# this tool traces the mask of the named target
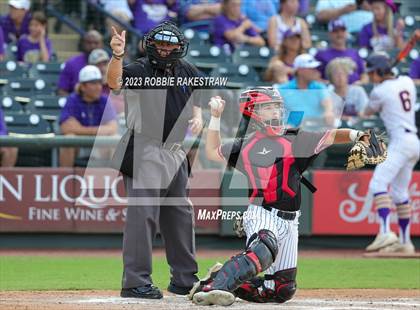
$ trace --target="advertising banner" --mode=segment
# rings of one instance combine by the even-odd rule
[[[375,235],[378,231],[378,220],[377,215],[372,204],[372,194],[368,192],[368,187],[373,171],[363,171],[353,172],[326,170],[317,170],[313,172],[313,181],[318,190],[314,195],[312,218],[313,218],[312,227],[312,233],[316,235]],[[409,190],[413,209],[411,219],[411,234],[419,237],[420,233],[420,172],[414,171]],[[395,205],[391,213],[391,228],[398,233],[398,220]]]

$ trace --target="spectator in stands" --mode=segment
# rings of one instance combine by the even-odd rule
[[[74,88],[78,81],[78,76],[81,69],[88,64],[88,58],[91,51],[97,48],[102,48],[103,44],[102,35],[98,31],[94,30],[90,30],[85,34],[83,38],[82,45],[83,52],[80,54],[72,57],[66,61],[64,68],[60,74],[58,85],[58,95],[65,96],[74,91]]]
[[[317,119],[323,121],[325,125],[332,126],[335,119],[332,100],[326,86],[322,83],[317,81],[321,75],[317,69],[321,64],[311,54],[302,54],[296,57],[293,66],[295,70],[295,78],[284,84],[277,84],[275,85],[283,96],[285,102],[285,106],[288,111],[293,111],[297,113],[303,113],[302,117],[303,121],[310,119]],[[289,125],[297,126],[301,125],[296,123]]]
[[[127,0],[99,0],[103,6],[104,10],[110,13],[115,17],[124,22],[128,24],[133,20],[133,15]],[[112,27],[115,27],[119,34],[123,30],[121,26],[113,21],[113,20],[107,17],[105,21],[107,29],[109,34],[112,34]]]
[[[51,41],[47,38],[47,19],[43,12],[34,12],[31,18],[29,29],[30,33],[27,35],[22,35],[19,39],[17,45],[17,60],[29,63],[44,62],[48,62],[51,58],[53,52],[52,47]]]
[[[401,48],[404,44],[403,34],[404,24],[403,19],[398,19],[394,27],[394,13],[396,13],[398,9],[393,0],[369,0],[374,16],[373,22],[364,25],[359,34],[358,42],[360,47],[366,47],[375,51],[386,51],[395,48]]]
[[[178,0],[128,0],[129,4],[134,16],[134,26],[142,32],[147,33],[153,28],[162,22],[168,20],[177,16],[178,6]]]
[[[250,1],[244,0],[241,4],[241,8],[242,14],[248,18],[253,22],[256,27],[258,32],[264,37],[267,37],[267,32],[269,19],[273,16],[277,14],[276,5],[275,7],[274,1],[270,0]]]
[[[320,70],[323,79],[327,79],[326,74],[326,67],[330,61],[338,57],[345,57],[354,62],[356,69],[352,71],[351,75],[348,82],[353,83],[357,81],[362,80],[362,82],[367,82],[367,77],[364,73],[364,63],[362,59],[359,55],[357,50],[349,48],[347,48],[347,40],[348,32],[347,34],[345,23],[341,20],[337,19],[329,22],[328,27],[330,42],[329,47],[323,50],[319,50],[315,56],[316,59],[321,62]]]
[[[293,63],[296,57],[304,52],[300,33],[291,31],[290,29],[284,33],[284,38],[278,50],[278,54],[271,59],[267,69],[264,74],[264,80],[269,82],[278,83],[285,83],[293,78],[294,74]]]
[[[102,95],[102,76],[100,71],[96,66],[89,65],[82,68],[79,74],[79,83],[76,88],[75,92],[71,94],[67,97],[67,101],[61,113],[59,123],[63,135],[113,135],[117,133],[116,113],[112,105],[107,104],[107,98]],[[74,165],[74,161],[77,154],[77,148],[60,148],[60,166],[70,167]]]
[[[413,61],[412,62],[410,66],[410,72],[409,74],[416,84],[416,85],[420,85],[420,55],[418,58]]]
[[[0,61],[3,61],[5,58],[5,45],[3,32],[1,26],[0,27]]]
[[[220,0],[188,0],[182,2],[180,10],[180,16],[183,23],[187,23],[197,21],[207,21],[211,22],[215,17],[221,14],[221,5]],[[201,28],[196,28],[197,30],[201,30],[206,28],[199,27]]]
[[[326,68],[326,75],[331,84],[335,95],[332,96],[336,118],[348,121],[352,123],[355,123],[368,103],[368,97],[364,88],[358,85],[349,84],[349,77],[352,71],[356,70],[355,63],[349,58],[344,58],[338,57],[329,62]]]
[[[1,25],[6,43],[15,42],[19,39],[21,35],[25,34],[29,34],[29,24],[31,17],[29,10],[31,4],[29,0],[8,0],[9,8],[9,14],[1,20]]]
[[[268,43],[271,48],[277,49],[283,40],[284,34],[287,30],[291,29],[292,31],[301,33],[302,39],[303,48],[306,49],[311,47],[311,38],[308,26],[304,19],[297,17],[299,6],[298,0],[280,0],[281,5],[279,14],[272,16],[269,21],[267,34],[268,36]]]
[[[117,113],[124,112],[124,103],[123,96],[116,95],[111,93],[108,85],[106,81],[106,74],[108,65],[110,58],[107,52],[103,49],[94,49],[90,54],[88,60],[89,65],[93,65],[97,67],[100,71],[102,75],[103,79],[102,84],[102,95],[108,98],[108,102],[112,104]]]
[[[359,5],[356,4],[356,0],[318,0],[315,10],[317,19],[320,23],[321,22],[327,23],[332,20],[338,19],[342,20],[345,24],[348,32],[352,33],[356,33],[360,31],[364,24],[371,22],[373,19],[373,15],[370,11],[370,7],[369,3],[365,0]]]
[[[257,46],[264,46],[265,44],[264,39],[259,35],[255,26],[252,22],[241,14],[241,0],[223,0],[222,5],[222,14],[214,19],[214,42],[216,45],[225,47],[226,52],[233,52],[236,45],[247,44]]]
[[[0,147],[0,167],[11,167],[15,166],[17,158],[18,149],[14,147]],[[4,119],[4,118],[3,112],[0,105],[0,136],[5,135],[9,134],[8,133]]]

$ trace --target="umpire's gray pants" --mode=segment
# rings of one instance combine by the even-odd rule
[[[175,153],[152,144],[144,143],[141,148],[141,155],[136,154],[134,166],[138,173],[132,178],[124,177],[128,200],[128,204],[123,240],[123,259],[124,267],[122,283],[122,288],[130,288],[152,284],[152,242],[159,230],[165,246],[167,260],[170,266],[171,276],[171,282],[176,285],[189,288],[197,279],[196,275],[198,268],[195,259],[194,214],[193,208],[188,196],[187,186],[188,182],[188,164],[182,149]],[[177,205],[168,205],[170,197],[177,197]]]

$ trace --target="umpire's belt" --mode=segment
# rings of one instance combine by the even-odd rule
[[[277,212],[276,215],[281,218],[285,220],[291,220],[291,221],[295,219],[296,217],[296,212],[294,211],[286,211],[274,209],[278,211]],[[266,210],[271,212],[273,209],[272,207],[266,206],[261,206]]]

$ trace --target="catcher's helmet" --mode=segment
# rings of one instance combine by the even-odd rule
[[[165,21],[154,28],[146,35],[143,41],[143,46],[149,59],[151,63],[154,67],[163,69],[171,67],[177,60],[185,56],[187,52],[188,48],[188,42],[183,34],[176,25],[169,21]],[[162,57],[158,52],[155,43],[159,43],[157,42],[162,42],[176,45],[180,45],[178,49],[174,49],[168,56]]]
[[[267,135],[279,135],[283,134],[285,128],[284,121],[285,110],[283,99],[278,91],[272,87],[255,87],[241,93],[239,100],[240,104],[240,112],[247,120],[252,119],[258,130],[264,131]],[[263,120],[258,110],[265,104],[274,104],[279,104],[279,109],[278,118],[274,118],[270,120]]]
[[[383,52],[373,52],[366,60],[366,71],[367,73],[376,71],[377,72],[379,76],[384,76],[384,75],[392,73],[392,62],[390,57],[387,53]]]

